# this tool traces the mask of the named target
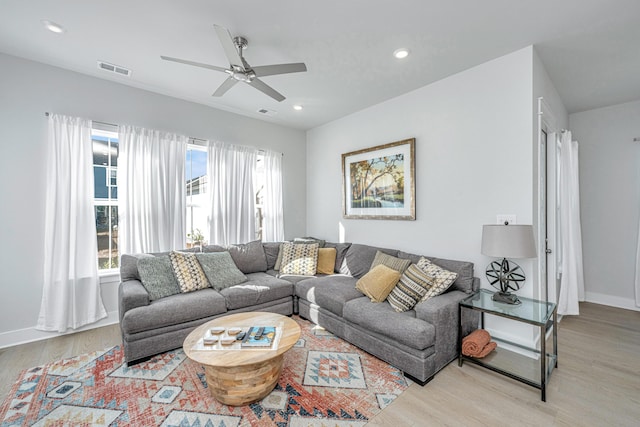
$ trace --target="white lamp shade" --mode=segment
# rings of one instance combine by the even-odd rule
[[[534,258],[537,256],[532,225],[515,225],[484,225],[483,230],[481,247],[481,253],[488,256],[499,258]]]

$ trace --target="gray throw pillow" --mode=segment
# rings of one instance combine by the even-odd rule
[[[166,256],[155,257],[151,256],[138,259],[137,265],[139,274],[143,285],[149,294],[150,301],[181,293],[179,286],[174,274],[170,258]]]
[[[386,254],[380,251],[377,251],[374,260],[372,261],[371,268],[372,269],[376,266],[381,264],[386,266],[399,272],[402,274],[408,268],[412,261],[407,259],[402,259],[397,257]]]
[[[202,267],[211,287],[218,291],[228,287],[240,284],[247,281],[247,277],[238,269],[229,252],[202,253],[196,253],[196,258]]]
[[[228,245],[227,249],[236,265],[242,273],[247,274],[257,272],[267,272],[267,261],[262,243],[259,239],[245,244]]]

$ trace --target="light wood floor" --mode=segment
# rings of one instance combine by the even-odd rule
[[[547,403],[541,402],[539,390],[471,364],[458,367],[457,363],[451,363],[423,388],[414,384],[389,406],[368,423],[369,427],[384,426],[616,426],[640,426],[640,312],[619,309],[583,302],[580,317],[565,317],[560,324],[558,333],[559,351],[559,368],[553,372],[547,391]],[[0,350],[0,396],[5,396],[21,370],[55,360],[109,347],[120,343],[119,328],[114,325],[98,329]]]

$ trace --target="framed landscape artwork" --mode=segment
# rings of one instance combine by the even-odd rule
[[[404,140],[347,153],[342,154],[343,192],[343,218],[358,219],[376,219],[415,220],[415,138]]]

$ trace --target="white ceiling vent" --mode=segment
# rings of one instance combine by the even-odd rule
[[[264,109],[266,108],[262,108],[256,111],[259,113],[268,116],[273,116],[277,114],[277,112],[272,110]]]
[[[128,69],[123,67],[102,61],[98,61],[97,64],[99,69],[110,72],[122,75],[130,78],[131,72],[132,71]]]

